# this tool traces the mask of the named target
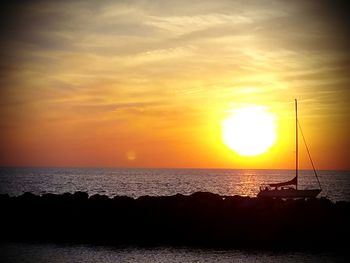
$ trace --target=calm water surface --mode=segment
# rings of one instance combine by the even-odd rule
[[[5,262],[35,262],[39,263],[44,262],[97,262],[101,263],[124,262],[152,262],[156,263],[189,262],[206,262],[211,263],[218,262],[222,263],[231,262],[294,262],[316,262],[320,263],[327,262],[348,262],[349,258],[342,253],[336,252],[319,252],[281,251],[241,250],[224,250],[177,248],[162,247],[160,248],[144,248],[134,247],[120,248],[100,246],[68,245],[40,244],[10,243],[0,245],[0,258]]]
[[[189,194],[199,191],[207,191],[224,195],[234,195],[257,196],[259,185],[263,183],[287,181],[293,178],[294,170],[244,170],[202,169],[111,169],[98,168],[94,169],[88,168],[0,168],[0,193],[7,193],[11,195],[19,195],[25,192],[31,192],[36,194],[53,193],[60,194],[66,192],[85,191],[91,194],[102,194],[110,196],[123,195],[134,197],[145,195],[156,196],[160,195]],[[350,202],[350,171],[318,171],[323,190],[320,195],[328,197],[333,201],[345,200]],[[312,171],[305,170],[300,172],[299,183],[301,189],[318,187],[316,179]]]

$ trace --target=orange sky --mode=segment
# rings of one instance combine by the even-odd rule
[[[337,1],[115,1],[56,2],[44,1],[4,4],[1,23],[0,98],[0,166],[95,166],[140,167],[251,168],[294,168],[294,98],[299,98],[299,117],[315,163],[318,169],[350,169],[349,118],[350,114],[349,23],[346,8]],[[223,144],[221,124],[230,111],[248,105],[265,106],[276,118],[277,142],[267,153],[256,157],[241,157]],[[300,147],[301,168],[310,168],[302,143]]]

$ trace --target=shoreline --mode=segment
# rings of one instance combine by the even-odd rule
[[[0,207],[2,214],[0,221],[2,228],[1,242],[33,242],[78,243],[110,245],[163,246],[211,247],[232,248],[267,248],[290,249],[336,248],[348,246],[345,241],[350,235],[350,202],[341,201],[333,202],[325,198],[302,200],[290,200],[266,199],[237,196],[223,196],[207,192],[197,192],[190,195],[177,194],[172,196],[143,196],[136,198],[124,196],[116,196],[112,198],[97,194],[90,196],[85,192],[75,192],[58,195],[52,194],[36,195],[29,193],[13,197],[6,195],[0,195]]]

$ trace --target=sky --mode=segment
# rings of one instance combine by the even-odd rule
[[[0,50],[0,166],[154,167],[231,168],[294,168],[294,97],[299,100],[299,118],[316,167],[320,169],[350,169],[350,141],[349,137],[350,107],[350,34],[349,4],[345,1],[301,1],[250,0],[234,1],[101,1],[1,1]],[[264,107],[276,119],[277,141],[266,153],[255,157],[242,157],[226,146],[222,138],[222,123],[233,110],[253,105]],[[300,168],[310,169],[307,156],[300,146]]]

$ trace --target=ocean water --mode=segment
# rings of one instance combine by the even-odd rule
[[[295,171],[291,170],[246,170],[224,169],[126,169],[104,168],[0,168],[0,193],[13,196],[28,192],[39,194],[51,193],[60,194],[65,192],[86,191],[89,195],[100,194],[112,197],[116,195],[124,195],[136,198],[145,195],[155,196],[166,195],[173,195],[178,193],[187,195],[199,191],[206,191],[224,195],[238,195],[256,197],[260,184],[286,181],[293,178]],[[328,198],[333,201],[350,201],[350,171],[319,171],[318,175],[323,189],[320,195]],[[305,189],[318,187],[317,181],[311,170],[300,170],[299,175],[299,189]]]
[[[192,262],[222,263],[235,262],[282,262],[286,263],[303,262],[313,263],[344,262],[349,262],[349,257],[341,251],[290,251],[256,250],[230,250],[198,249],[177,247],[157,247],[153,248],[127,247],[122,248],[118,247],[78,245],[37,244],[17,243],[10,243],[8,244],[0,244],[0,259],[7,263],[18,262],[31,262],[42,263],[51,262],[55,263],[66,262],[87,262],[110,263],[114,262],[145,263],[151,262],[156,263],[173,263],[177,262],[181,263]]]
[[[136,197],[147,195],[157,196],[162,195],[173,195],[179,193],[187,195],[199,191],[207,191],[224,195],[233,195],[256,196],[260,184],[285,181],[292,179],[294,175],[294,170],[234,170],[212,169],[136,169],[86,168],[0,168],[0,193],[15,196],[27,192],[38,194],[52,193],[59,194],[66,192],[85,191],[90,195],[97,194],[102,194],[110,196],[121,195]],[[227,250],[201,249],[174,247],[155,247],[151,248],[131,247],[117,247],[71,244],[9,243],[0,243],[0,262],[147,262],[287,262],[348,262],[349,258],[346,252],[324,251],[287,251],[249,250],[235,249]],[[319,171],[319,177],[323,190],[320,196],[325,196],[334,201],[350,201],[350,171]],[[300,171],[300,188],[310,188],[317,187],[317,181],[311,170]]]

